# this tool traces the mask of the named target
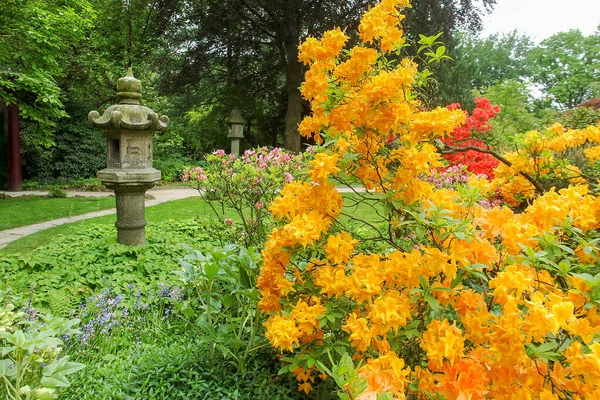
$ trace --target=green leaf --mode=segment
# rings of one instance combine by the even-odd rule
[[[240,282],[243,288],[249,289],[253,287],[253,285],[252,285],[249,277],[248,274],[244,268],[240,268],[239,271],[240,278]]]
[[[5,376],[11,377],[15,377],[17,373],[17,369],[15,368],[14,361],[13,361],[9,359],[2,359],[4,360],[0,360],[0,376],[4,375]]]
[[[64,375],[60,374],[54,374],[56,375],[48,376],[43,376],[40,381],[40,383],[44,386],[48,388],[68,387],[70,386],[70,382],[68,380]]]
[[[430,306],[435,313],[439,312],[440,308],[440,306],[438,302],[433,296],[429,295],[425,295],[424,298],[424,299]]]
[[[215,263],[206,263],[204,266],[204,272],[205,276],[209,279],[213,279],[219,272],[220,268],[219,264]]]
[[[35,399],[44,400],[53,400],[58,398],[58,394],[55,389],[48,387],[44,388],[38,388],[32,391],[31,394]]]
[[[436,51],[435,55],[437,59],[439,59],[445,54],[446,48],[446,47],[442,45],[437,48]]]
[[[424,276],[420,275],[419,274],[418,278],[420,285],[423,290],[425,290],[429,287],[428,282]]]

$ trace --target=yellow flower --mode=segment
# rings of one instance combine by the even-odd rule
[[[299,344],[299,338],[301,337],[301,333],[294,321],[287,317],[279,315],[271,317],[265,322],[266,332],[266,336],[273,346],[281,350],[293,351],[293,346]]]
[[[584,150],[584,153],[586,158],[591,161],[599,161],[600,159],[600,146],[596,146]]]
[[[493,279],[489,283],[489,287],[494,290],[493,292],[495,301],[501,304],[508,302],[508,297],[511,296],[515,299],[520,300],[525,292],[533,292],[534,277],[536,275],[534,270],[527,266],[509,265]]]
[[[321,40],[322,46],[318,55],[319,59],[328,59],[337,56],[344,46],[348,38],[342,31],[339,27],[325,32]]]
[[[453,324],[452,326],[446,319],[442,321],[434,320],[429,323],[426,330],[423,334],[420,345],[426,352],[429,362],[429,368],[433,370],[440,370],[445,358],[451,366],[463,353],[464,341],[461,330]]]
[[[406,325],[407,321],[411,319],[410,297],[407,295],[402,295],[399,291],[391,290],[386,292],[383,296],[377,297],[373,303],[367,306],[368,314],[369,319],[378,335],[385,336],[389,330],[393,330],[397,332],[398,328]]]
[[[322,45],[316,38],[312,37],[308,37],[298,48],[299,54],[298,59],[305,64],[311,64],[309,63],[317,58],[317,54],[320,49]]]
[[[341,63],[337,66],[333,72],[333,75],[337,78],[345,80],[351,85],[356,84],[360,78],[361,78],[371,70],[379,55],[375,49],[359,46],[355,46],[350,51],[348,60]]]
[[[345,274],[344,267],[340,266],[336,267],[327,264],[316,267],[313,273],[315,283],[320,289],[323,294],[333,297],[333,296],[342,297],[349,288],[348,280]]]
[[[366,319],[362,317],[358,317],[357,313],[351,313],[348,318],[345,325],[342,326],[342,330],[350,334],[349,339],[353,347],[357,349],[360,352],[365,352],[371,344],[372,336]]]
[[[314,305],[309,306],[308,303],[299,299],[289,316],[297,323],[298,329],[306,335],[312,335],[315,329],[318,329],[318,325],[319,321],[318,317],[325,313],[326,311],[325,307],[321,305],[320,299],[314,299]]]
[[[410,133],[410,139],[413,141],[417,141],[427,136],[443,136],[447,135],[453,131],[455,127],[464,122],[466,117],[463,111],[459,110],[451,111],[445,108],[439,107],[431,111],[427,111],[416,114],[412,122]]]
[[[349,260],[356,244],[358,244],[358,241],[353,239],[348,233],[344,232],[334,236],[330,236],[327,240],[327,243],[323,247],[330,262],[334,264],[340,264]]]
[[[325,180],[334,174],[341,170],[337,167],[338,154],[332,154],[320,153],[316,155],[314,160],[310,161],[310,177],[312,181],[316,182],[320,182]]]
[[[362,366],[359,370],[358,375],[364,377],[367,383],[367,387],[357,398],[357,400],[375,400],[378,394],[388,393],[393,395],[395,399],[405,399],[405,389],[409,381],[407,377],[410,373],[410,368],[406,367],[404,360],[391,351],[386,354],[374,359],[369,359],[366,365]]]

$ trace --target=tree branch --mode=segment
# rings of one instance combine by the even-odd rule
[[[441,154],[454,154],[460,152],[465,152],[471,150],[491,155],[499,161],[508,166],[511,167],[512,163],[508,160],[495,151],[490,148],[483,149],[473,146],[458,147],[449,145],[437,140],[436,142],[436,146]],[[522,171],[518,173],[525,178],[535,187],[538,194],[542,194],[546,191],[541,184],[532,176],[528,173]],[[444,150],[446,148],[449,150]]]

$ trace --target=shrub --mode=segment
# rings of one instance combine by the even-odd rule
[[[1,351],[0,364],[0,381],[6,392],[7,398],[18,400],[23,399],[56,399],[60,390],[70,386],[70,381],[66,378],[85,367],[81,364],[69,361],[69,356],[64,354],[62,347],[63,343],[60,336],[75,334],[79,332],[74,328],[80,320],[59,318],[50,315],[42,316],[29,312],[16,311],[14,305],[9,303],[5,292],[0,291],[0,347]]]
[[[175,153],[161,158],[155,158],[153,164],[155,168],[161,171],[161,179],[168,182],[174,182],[181,181],[181,179],[184,174],[185,169],[192,163],[191,159],[180,154]]]
[[[244,347],[234,341],[240,335],[237,342],[247,341],[250,335],[244,329],[252,319],[243,314],[249,307],[238,308],[227,302],[227,296],[238,296],[235,289],[232,294],[221,290],[225,279],[221,276],[213,287],[212,302],[214,331],[205,333],[207,309],[201,306],[207,297],[202,291],[197,298],[195,287],[182,288],[161,283],[147,290],[141,290],[132,284],[117,294],[114,288],[105,289],[84,301],[73,313],[81,319],[81,332],[65,337],[66,351],[71,357],[87,365],[85,373],[78,375],[70,388],[62,395],[62,399],[97,399],[101,398],[122,399],[134,398],[155,399],[185,399],[208,398],[241,399],[265,397],[277,399],[300,398],[288,378],[283,380],[276,376],[279,364],[263,344],[249,353],[251,357],[245,358],[244,370],[240,371],[238,362],[220,362],[221,353],[226,359],[232,359],[228,351],[241,347],[241,351],[233,355],[243,355]],[[243,290],[229,278],[226,288],[238,287],[237,292]],[[236,255],[232,258],[238,261],[245,257]],[[218,254],[216,249],[205,254]],[[220,265],[224,266],[226,260],[222,259]],[[244,289],[256,293],[256,289]],[[235,331],[229,324],[234,323]]]
[[[78,374],[73,380],[72,386],[60,397],[65,400],[132,399],[160,400],[165,399],[226,399],[231,400],[260,399],[288,400],[304,398],[297,391],[289,378],[277,376],[278,365],[271,352],[264,352],[254,358],[248,366],[246,374],[241,374],[229,363],[213,363],[208,354],[208,349],[194,341],[193,336],[170,337],[170,341],[157,344],[140,345],[127,351],[116,354],[87,367],[85,374]]]
[[[278,191],[285,183],[303,178],[304,162],[304,156],[289,154],[277,148],[270,151],[265,147],[247,151],[240,157],[226,154],[223,150],[219,150],[206,157],[206,166],[193,168],[184,172],[183,179],[194,182],[222,225],[225,232],[239,232],[238,237],[231,237],[232,241],[241,242],[248,246],[260,246],[264,242],[273,222],[268,211],[268,207],[277,195]],[[232,210],[238,217],[237,221],[227,218],[226,209]]]
[[[191,327],[198,330],[202,338],[200,342],[210,346],[210,359],[215,360],[215,352],[220,354],[241,372],[245,372],[249,361],[265,344],[261,332],[262,325],[258,308],[258,292],[255,286],[258,269],[257,263],[258,255],[254,249],[239,248],[234,245],[228,245],[221,248],[214,248],[201,252],[188,247],[188,253],[181,261],[181,269],[173,272],[181,278],[190,297],[179,306],[180,310],[190,319]]]
[[[530,131],[519,135],[516,139],[516,151],[502,154],[503,162],[495,169],[495,177],[490,184],[492,188],[500,191],[505,198],[515,203],[525,200],[530,200],[554,188],[558,190],[573,184],[587,184],[592,190],[597,191],[600,175],[600,136],[599,132],[600,125],[577,130],[568,130],[559,124],[555,124],[542,131]]]
[[[592,125],[597,125],[600,121],[600,109],[594,109],[590,107],[576,107],[576,108],[563,112],[558,115],[557,122],[558,122],[568,129],[582,129]]]
[[[106,140],[103,134],[89,125],[86,114],[78,113],[74,114],[71,121],[63,124],[54,132],[53,139],[54,143],[46,147],[40,146],[36,143],[29,143],[25,136],[23,144],[23,163],[24,167],[23,174],[25,178],[34,180],[56,182],[84,178],[94,177],[97,171],[106,167]]]
[[[261,292],[260,308],[270,316],[266,324],[266,338],[282,353],[287,364],[281,371],[296,374],[301,390],[309,391],[318,375],[325,373],[339,385],[342,399],[392,398],[433,399],[581,398],[599,393],[600,273],[600,199],[591,194],[587,186],[573,182],[566,189],[537,192],[520,214],[506,207],[489,208],[478,203],[490,187],[488,181],[471,176],[466,187],[436,189],[428,180],[429,171],[442,165],[435,145],[465,120],[462,111],[440,108],[425,111],[412,94],[417,68],[409,59],[394,63],[393,58],[403,45],[400,9],[409,3],[401,0],[384,0],[365,13],[359,27],[361,42],[347,52],[341,52],[347,37],[338,29],[325,33],[320,40],[310,38],[301,45],[299,59],[310,65],[301,91],[312,107],[312,114],[301,122],[300,131],[325,144],[310,163],[309,178],[317,184],[294,182],[287,184],[269,209],[281,224],[273,230],[265,246],[258,286]],[[356,176],[370,192],[360,194],[365,202],[380,202],[388,211],[367,222],[379,232],[371,238],[356,238],[339,219],[343,200],[330,181],[340,174]],[[597,145],[600,141],[600,128],[590,127],[583,131],[557,132],[556,144],[585,140]],[[376,240],[386,245],[373,254],[357,250],[362,240]],[[511,163],[511,177],[522,176],[524,158]],[[399,138],[397,147],[386,146],[390,132]],[[496,170],[496,179],[508,176]]]
[[[55,186],[51,188],[48,193],[48,197],[53,198],[66,198],[67,196],[67,191],[59,187]]]
[[[468,171],[479,175],[484,175],[491,180],[494,176],[494,170],[499,164],[498,160],[491,155],[477,150],[478,149],[486,150],[491,147],[480,139],[472,137],[473,132],[481,135],[489,132],[491,128],[488,121],[501,111],[498,106],[492,106],[489,100],[484,98],[475,98],[476,107],[470,115],[465,111],[466,120],[451,133],[447,138],[443,139],[444,143],[458,148],[462,150],[472,146],[474,149],[457,152],[450,152],[443,157],[450,161],[451,166],[459,164],[466,166]],[[460,109],[460,104],[453,104],[448,106],[449,109]]]

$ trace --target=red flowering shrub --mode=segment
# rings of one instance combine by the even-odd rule
[[[450,136],[444,139],[443,142],[448,145],[460,148],[473,147],[484,149],[488,147],[482,140],[472,137],[470,133],[474,132],[483,133],[488,132],[491,128],[488,121],[500,112],[500,107],[492,104],[487,98],[475,98],[476,107],[470,116],[465,110],[466,121],[455,129]],[[466,150],[444,155],[445,158],[450,162],[451,166],[461,164],[466,166],[468,171],[478,175],[486,175],[489,180],[494,177],[494,168],[500,163],[492,155],[474,150]],[[455,103],[447,106],[448,109],[453,110],[460,109],[460,104]]]

